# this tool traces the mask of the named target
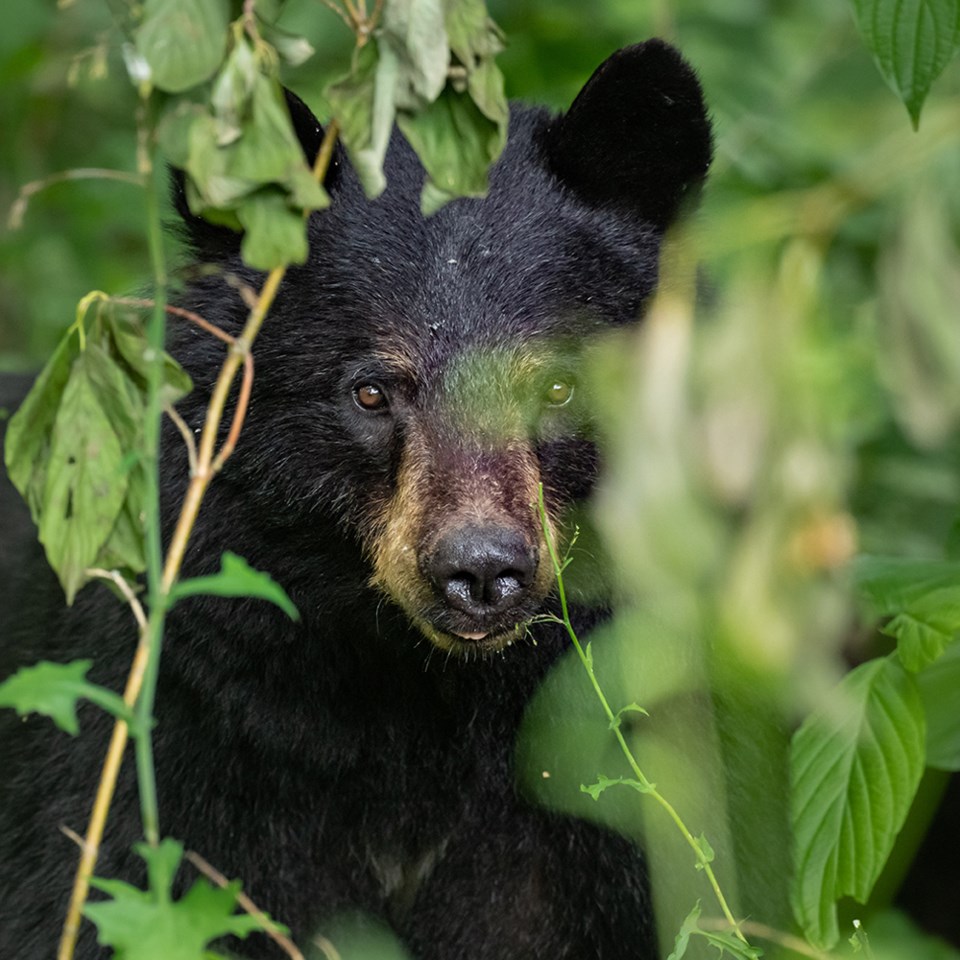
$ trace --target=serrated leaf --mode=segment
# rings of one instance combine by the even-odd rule
[[[609,778],[600,774],[596,783],[589,785],[581,784],[580,788],[581,792],[588,794],[595,800],[599,799],[600,795],[612,786],[621,785],[630,787],[641,793],[652,793],[656,786],[652,784],[645,784],[630,778]]]
[[[248,915],[235,913],[239,882],[234,882],[224,888],[214,887],[201,877],[180,900],[173,900],[171,887],[182,857],[182,844],[166,838],[155,849],[143,843],[133,848],[147,863],[149,889],[140,890],[122,881],[94,878],[90,884],[109,895],[112,899],[85,905],[84,914],[97,925],[100,945],[113,947],[115,960],[194,960],[205,955],[205,947],[212,941],[228,935],[243,937],[261,928],[259,921]]]
[[[960,644],[954,644],[935,662],[916,675],[926,718],[927,728],[926,750],[928,765],[942,770],[960,771]]]
[[[180,93],[210,78],[222,61],[226,49],[229,9],[226,0],[145,0],[141,24],[136,32],[135,41],[137,50],[150,67],[152,83],[161,90],[172,93]]]
[[[846,894],[865,902],[887,858],[915,794],[924,766],[925,727],[923,709],[915,680],[895,659],[880,659],[863,664],[845,677],[828,707],[808,718],[793,738],[791,753],[793,830],[795,850],[795,875],[790,896],[795,916],[811,942],[829,950],[838,939],[835,901]]]
[[[72,735],[79,733],[76,709],[78,699],[88,699],[115,716],[130,720],[131,714],[122,698],[113,691],[86,681],[86,675],[92,665],[92,660],[79,660],[64,664],[42,661],[32,666],[22,668],[0,685],[0,707],[13,707],[21,717],[34,712],[50,717],[60,729]]]
[[[855,578],[861,592],[877,615],[893,617],[883,628],[883,632],[897,639],[899,657],[908,670],[917,671],[937,659],[960,631],[960,563],[953,561],[939,562],[863,557],[855,564]]]
[[[217,574],[180,581],[171,591],[171,598],[178,599],[195,595],[212,595],[230,597],[248,596],[269,601],[277,605],[293,620],[299,620],[299,613],[281,586],[267,574],[251,568],[244,559],[230,552],[224,552],[221,562],[221,571]]]
[[[43,543],[49,563],[56,573],[65,591],[68,604],[72,603],[77,591],[87,580],[85,570],[92,565],[110,533],[123,506],[128,482],[127,472],[123,468],[123,451],[110,419],[101,404],[92,385],[85,355],[81,354],[75,361],[54,422],[39,520],[39,539]]]
[[[764,951],[740,940],[733,931],[721,931],[705,930],[698,927],[701,910],[699,899],[683,922],[680,930],[676,936],[674,948],[666,960],[681,960],[686,954],[691,936],[700,936],[718,951],[718,957],[729,956],[739,960],[760,960]]]
[[[960,44],[960,4],[955,0],[854,0],[858,25],[866,45],[874,55],[881,73],[906,106],[914,127],[918,125],[922,105],[934,81],[950,61]]]

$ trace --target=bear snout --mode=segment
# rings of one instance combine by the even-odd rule
[[[468,524],[446,531],[422,565],[423,573],[429,579],[440,598],[450,607],[482,622],[511,611],[528,599],[531,586],[535,583],[539,559],[539,550],[530,544],[520,530],[501,524]]]

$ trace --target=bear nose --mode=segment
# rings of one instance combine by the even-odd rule
[[[429,559],[425,571],[447,602],[453,607],[475,617],[501,613],[521,601],[535,574],[539,554],[518,531],[502,526],[471,526],[455,529],[442,537]]]

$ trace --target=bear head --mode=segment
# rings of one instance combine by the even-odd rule
[[[655,288],[662,235],[704,180],[711,158],[711,131],[695,73],[671,46],[653,40],[617,52],[598,69],[564,115],[514,104],[506,149],[492,169],[486,198],[455,200],[427,219],[418,210],[424,171],[410,148],[395,131],[386,160],[387,190],[375,201],[367,200],[345,156],[338,150],[325,183],[333,203],[309,219],[309,261],[289,271],[255,347],[256,383],[243,437],[221,480],[256,508],[259,541],[248,552],[283,582],[283,558],[264,559],[264,542],[283,542],[283,531],[316,531],[308,551],[363,571],[367,585],[400,607],[419,632],[442,649],[464,655],[499,650],[517,638],[542,610],[554,579],[537,504],[542,483],[548,527],[562,540],[564,509],[589,495],[598,463],[587,385],[581,375],[584,351],[603,331],[637,321]],[[245,312],[235,289],[241,282],[257,289],[261,279],[239,261],[237,237],[190,215],[180,193],[178,205],[197,258],[220,266],[220,272],[190,285],[188,303],[230,333],[240,328]],[[188,421],[199,422],[217,366],[217,347],[193,329],[179,331],[171,347],[194,375],[197,389],[183,404]],[[323,131],[307,108],[292,95],[287,102],[308,159],[315,157]],[[318,594],[336,577],[318,563]]]

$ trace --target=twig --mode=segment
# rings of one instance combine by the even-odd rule
[[[342,956],[332,942],[325,937],[318,935],[313,938],[312,943],[320,949],[328,960],[342,960]]]
[[[189,427],[171,403],[164,403],[164,411],[178,429],[185,444],[187,450],[189,470],[190,477],[196,472],[197,466],[197,453],[196,444],[192,433]]]
[[[354,29],[350,19],[346,12],[332,0],[321,0],[324,6],[336,13],[351,30]]]
[[[148,627],[147,619],[142,605],[127,580],[116,570],[108,570],[101,568],[89,568],[84,571],[89,576],[112,581],[119,589],[128,603],[136,620],[141,633],[145,632]]]
[[[265,933],[287,953],[291,960],[305,960],[304,956],[297,946],[287,937],[283,934],[269,916],[257,907],[255,903],[241,890],[237,892],[236,899],[244,911],[260,923]],[[184,856],[199,871],[221,888],[226,888],[229,884],[228,879],[201,856],[193,851],[187,851]]]
[[[167,313],[187,320],[224,342],[231,345],[235,342],[235,338],[208,321],[196,312],[177,306],[166,304],[165,309]],[[119,297],[109,297],[110,301],[117,304],[149,309],[155,307],[155,301],[150,299]]]
[[[698,866],[706,875],[725,918],[737,937],[743,942],[747,941],[731,911],[706,854],[700,843],[692,834],[674,807],[655,787],[642,771],[623,735],[618,717],[611,708],[597,678],[590,658],[584,650],[571,622],[563,577],[566,562],[559,559],[545,506],[542,482],[538,491],[538,509],[545,541],[556,579],[561,607],[563,625],[585,669],[619,745],[639,784],[664,810],[677,827],[695,854]]]
[[[248,348],[243,348],[244,372],[231,426],[227,437],[210,467],[213,473],[218,473],[234,450],[241,431],[249,404],[254,376],[254,358]],[[236,345],[232,348],[239,351],[241,347]]]
[[[41,179],[29,182],[21,187],[17,197],[8,214],[8,228],[12,230],[18,229],[21,225],[31,197],[49,187],[62,182],[87,179],[106,179],[122,182],[141,187],[145,186],[143,178],[139,174],[103,168],[75,168],[53,174]]]

